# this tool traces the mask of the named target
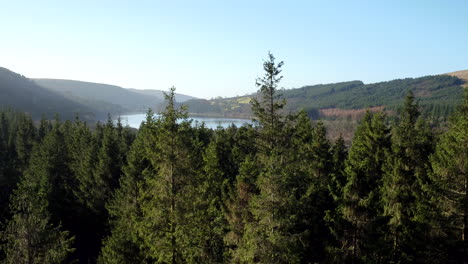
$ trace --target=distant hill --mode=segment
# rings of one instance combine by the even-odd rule
[[[283,97],[287,99],[287,110],[296,111],[303,109],[313,118],[325,118],[329,119],[340,118],[358,118],[368,108],[383,110],[390,112],[396,111],[402,104],[404,98],[409,90],[413,91],[420,102],[424,115],[440,119],[446,118],[461,100],[463,92],[462,86],[467,82],[453,75],[440,75],[417,78],[398,79],[391,81],[367,84],[360,81],[356,81],[308,86],[294,89],[282,90]],[[237,97],[207,100],[192,100],[185,102],[189,107],[190,114],[236,117],[251,117],[250,101],[256,94]]]
[[[5,68],[0,68],[0,108],[12,108],[30,113],[33,118],[38,119],[44,114],[49,118],[53,118],[56,113],[60,114],[60,118],[71,119],[78,113],[82,119],[91,120],[102,118],[104,114],[77,102],[68,99],[61,95],[46,89],[38,85],[33,81],[19,74],[13,72]]]
[[[458,71],[445,74],[447,75],[454,76],[464,80],[465,82],[464,86],[467,87],[468,85],[468,70],[461,70],[463,71]]]
[[[423,110],[423,114],[438,120],[446,118],[461,100],[464,86],[468,84],[468,70],[439,75],[414,78],[400,79],[384,82],[365,84],[361,81],[356,81],[308,86],[280,91],[288,102],[286,110],[293,111],[304,109],[312,118],[339,119],[347,119],[356,120],[364,113],[366,109],[387,111],[391,115],[401,106],[404,98],[408,91],[412,90],[419,100]],[[126,89],[119,86],[70,80],[48,79],[36,79],[32,80],[4,68],[0,68],[0,107],[11,107],[31,113],[36,119],[43,113],[51,117],[57,112],[65,119],[73,118],[77,112],[82,118],[91,119],[104,119],[108,113],[115,115],[124,113],[145,111],[150,107],[157,111],[164,108],[162,91],[156,90],[148,90]],[[181,94],[176,94],[176,100],[189,106],[189,114],[196,115],[251,118],[250,100],[258,95],[254,94],[237,97],[204,100]]]
[[[114,114],[119,114],[133,112],[146,112],[148,108],[160,109],[164,99],[163,91],[159,90],[150,90],[128,89],[119,86],[113,85],[72,80],[54,79],[33,79],[37,84],[52,91],[57,92],[69,99],[99,111]],[[180,102],[184,102],[191,99],[197,99],[194,97],[182,94],[176,94],[176,101]]]
[[[100,109],[104,112],[107,108],[112,113],[119,113],[145,111],[149,108],[156,107],[154,106],[164,101],[158,97],[141,94],[128,89],[123,88],[119,86],[97,83],[70,80],[54,79],[33,79],[39,85],[50,90],[57,92],[68,98],[82,103],[88,105],[92,105],[96,107],[103,107],[106,109]]]
[[[136,89],[128,89],[132,91],[132,92],[139,93],[144,95],[153,96],[159,98],[162,100],[164,100],[164,96],[163,91],[159,90],[146,89],[142,90]],[[185,102],[189,100],[195,99],[199,99],[197,98],[192,96],[176,93],[175,96],[176,101],[179,102]]]

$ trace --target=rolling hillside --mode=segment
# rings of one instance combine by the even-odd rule
[[[104,113],[95,110],[77,102],[68,99],[61,95],[46,89],[38,85],[33,81],[19,74],[13,72],[5,68],[0,68],[0,108],[11,108],[23,111],[29,113],[33,118],[38,119],[44,114],[49,118],[53,118],[56,113],[60,114],[61,118],[68,119],[73,119],[77,113],[82,118],[88,120],[98,119],[103,117]]]
[[[288,100],[287,110],[296,111],[303,109],[313,118],[325,118],[329,119],[342,118],[357,118],[368,108],[378,109],[393,112],[397,110],[409,90],[413,91],[419,100],[425,115],[436,118],[446,118],[455,108],[462,98],[463,87],[466,81],[456,76],[464,77],[459,71],[458,74],[429,76],[418,78],[399,79],[391,81],[368,84],[358,81],[308,86],[281,91],[284,97]],[[190,113],[204,115],[238,117],[251,117],[249,102],[254,95],[229,98],[206,100],[191,100],[187,102]]]
[[[52,91],[57,92],[72,100],[79,101],[85,104],[103,108],[102,111],[106,111],[113,113],[119,113],[139,111],[144,111],[164,101],[161,98],[153,96],[144,95],[118,86],[105,84],[87,82],[70,80],[52,79],[33,79],[37,84]]]
[[[447,75],[454,76],[464,80],[465,82],[464,86],[467,87],[468,87],[468,70],[461,70],[463,71],[459,71],[448,73],[447,74]]]
[[[129,89],[130,91],[141,94],[149,96],[153,96],[159,98],[160,100],[164,100],[164,96],[163,91],[159,90],[146,89],[142,90],[138,89]],[[176,93],[175,96],[176,101],[179,102],[185,102],[189,100],[196,99],[198,98],[192,96]]]
[[[463,87],[468,83],[468,70],[439,75],[416,78],[399,79],[385,82],[366,84],[360,81],[356,81],[308,86],[295,89],[282,90],[281,92],[288,102],[286,110],[297,111],[303,109],[313,118],[338,119],[346,119],[357,120],[369,108],[373,110],[383,110],[393,114],[402,103],[407,91],[412,90],[419,100],[425,115],[437,119],[445,119],[455,108],[462,98]],[[73,118],[76,113],[87,119],[104,119],[109,112],[114,115],[124,113],[145,111],[150,107],[156,110],[161,109],[163,100],[162,90],[146,90],[126,89],[119,86],[70,80],[46,79],[36,79],[32,80],[0,67],[0,107],[11,107],[31,113],[36,118],[40,117],[43,113],[51,117],[56,113],[67,119]],[[186,95],[176,94],[176,100],[188,105],[190,114],[195,115],[251,118],[250,101],[256,94],[230,98],[221,98],[209,100],[197,99]]]

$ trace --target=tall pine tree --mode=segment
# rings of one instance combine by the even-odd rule
[[[148,112],[146,122],[140,128],[138,134],[129,151],[127,157],[127,163],[123,168],[124,173],[120,180],[120,186],[115,192],[111,200],[107,203],[111,224],[111,233],[104,241],[98,263],[146,263],[150,261],[147,255],[147,251],[144,246],[142,239],[138,234],[137,229],[137,223],[143,215],[139,198],[141,194],[141,185],[143,184],[145,171],[152,170],[145,148],[145,141],[149,135],[148,128],[154,125],[154,117],[152,112]]]
[[[60,223],[69,207],[70,193],[67,182],[67,177],[69,173],[66,163],[67,157],[62,134],[59,129],[60,124],[56,122],[54,128],[34,150],[29,166],[11,200],[10,206],[13,217],[9,222],[3,236],[6,243],[4,247],[7,263],[62,263],[72,250],[71,246],[73,239],[71,239],[66,231],[61,231]]]
[[[345,250],[340,255],[349,261],[356,262],[374,259],[377,260],[383,257],[378,254],[379,249],[384,250],[378,240],[383,223],[380,218],[382,211],[380,189],[383,179],[383,167],[385,159],[390,147],[389,129],[385,123],[385,117],[382,113],[372,114],[368,111],[361,122],[355,133],[348,157],[345,162],[345,169],[346,183],[342,191],[342,196],[338,209],[339,214],[343,217],[347,224],[338,232],[338,238],[341,243],[341,248]],[[372,239],[372,243],[368,242]]]
[[[391,243],[393,248],[392,257],[394,261],[416,261],[420,258],[425,258],[427,241],[425,235],[428,227],[423,217],[426,202],[425,187],[428,179],[427,172],[429,165],[428,157],[432,152],[431,133],[426,129],[422,120],[418,121],[420,115],[419,106],[412,92],[409,92],[406,98],[397,124],[392,133],[392,149],[385,166],[384,184],[382,190],[384,210],[384,214],[390,218],[389,223],[391,238]]]
[[[452,239],[460,244],[459,261],[468,256],[468,91],[465,87],[465,93],[463,102],[451,119],[449,125],[448,131],[442,135],[437,145],[435,153],[431,157],[431,164],[433,172],[431,178],[437,187],[436,200],[436,204],[444,219],[443,224],[441,227],[448,236],[446,239]]]
[[[255,157],[255,161],[258,165],[260,170],[255,182],[258,193],[253,196],[249,202],[249,210],[254,221],[246,223],[243,238],[243,248],[238,248],[244,253],[244,259],[249,263],[299,263],[302,255],[301,233],[295,230],[297,215],[299,210],[298,195],[299,184],[300,180],[295,175],[291,152],[292,150],[290,138],[291,128],[290,119],[282,112],[285,102],[277,91],[278,85],[283,76],[280,76],[283,61],[277,64],[273,55],[269,54],[268,58],[263,65],[265,76],[257,80],[257,85],[260,89],[259,93],[260,99],[252,99],[252,109],[258,125],[258,134],[256,143],[258,151]]]
[[[176,88],[172,88],[166,96],[167,105],[160,118],[150,129],[146,147],[147,155],[153,169],[145,171],[145,182],[139,198],[143,215],[139,223],[138,232],[148,250],[148,256],[160,263],[195,263],[200,261],[201,251],[200,242],[201,238],[197,228],[200,224],[197,209],[199,197],[197,185],[197,173],[192,163],[191,148],[193,143],[192,133],[185,108],[176,108],[174,95]]]

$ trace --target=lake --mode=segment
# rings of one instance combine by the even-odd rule
[[[247,124],[251,124],[253,122],[249,119],[227,118],[203,117],[189,117],[189,120],[192,119],[194,125],[196,122],[200,123],[204,122],[206,127],[213,129],[215,129],[219,126],[226,128],[233,124],[239,127]],[[141,113],[137,114],[122,115],[120,116],[123,125],[127,125],[133,128],[139,128],[142,121],[146,120],[146,113]],[[155,115],[156,117],[159,115]]]

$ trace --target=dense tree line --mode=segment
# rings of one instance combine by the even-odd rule
[[[150,110],[139,130],[135,132],[110,118],[105,124],[99,123],[92,127],[78,119],[74,121],[44,120],[35,124],[28,115],[9,111],[0,112],[0,220],[2,225],[0,258],[6,263],[159,263],[464,263],[468,257],[468,94],[443,133],[435,134],[421,114],[417,99],[410,91],[396,120],[389,120],[384,113],[367,113],[361,121],[351,145],[347,147],[341,137],[333,143],[327,138],[324,123],[311,121],[305,111],[289,112],[278,88],[282,64],[270,54],[264,65],[265,75],[256,81],[261,96],[251,102],[255,120],[252,126],[211,129],[191,123],[185,107],[175,103],[173,87],[166,96],[166,107],[158,118]]]

